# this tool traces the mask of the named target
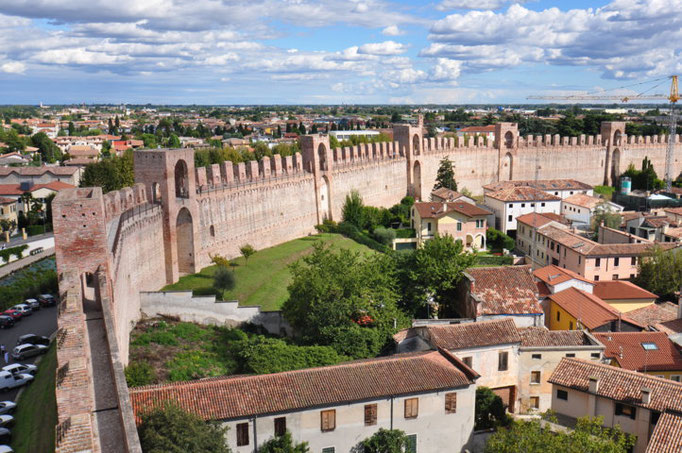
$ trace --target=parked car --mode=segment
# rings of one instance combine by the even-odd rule
[[[23,373],[28,374],[35,375],[37,371],[37,366],[32,364],[27,364],[16,363],[7,365],[2,368],[1,371],[8,371],[14,374],[19,374]]]
[[[1,371],[0,374],[0,391],[6,391],[10,389],[18,387],[29,383],[33,381],[34,377],[28,374],[22,374],[14,375],[9,372]],[[0,416],[0,417],[4,417],[4,415]]]
[[[0,428],[0,442],[10,442],[11,438],[11,431],[7,428]]]
[[[0,445],[0,453],[14,453],[14,451],[10,446],[6,445]]]
[[[42,294],[38,296],[38,300],[40,304],[44,307],[55,306],[57,302],[56,298],[50,294]]]
[[[12,401],[0,401],[0,414],[11,413],[13,413],[16,408],[17,404]]]
[[[23,344],[15,347],[12,353],[12,357],[16,360],[23,360],[27,358],[47,353],[48,347],[44,345],[36,344]]]
[[[9,328],[14,326],[15,322],[14,318],[10,316],[6,315],[0,315],[0,328]]]
[[[2,313],[3,315],[11,317],[14,321],[18,321],[22,319],[23,315],[19,312],[10,308]]]
[[[30,307],[33,311],[35,311],[39,310],[41,306],[40,305],[39,301],[36,299],[30,298],[32,299],[26,299],[24,303]]]
[[[26,334],[21,336],[17,340],[16,345],[29,344],[37,345],[36,344],[49,346],[50,340],[48,337],[31,334]]]
[[[14,310],[19,312],[24,316],[28,316],[32,315],[32,310],[29,305],[23,304],[18,304],[12,307],[9,309]]]
[[[10,425],[14,422],[14,417],[10,415],[4,414],[0,416],[0,427],[6,427]]]

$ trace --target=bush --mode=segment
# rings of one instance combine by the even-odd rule
[[[338,353],[355,359],[359,359],[375,357],[380,354],[389,341],[389,332],[376,328],[361,327],[357,325],[352,326],[326,327],[322,328],[320,342],[328,344]]]
[[[375,228],[373,236],[379,242],[387,246],[392,246],[393,241],[396,237],[396,231],[392,229],[388,229],[382,226]]]
[[[207,377],[220,376],[237,372],[238,368],[237,362],[228,358],[219,358],[215,353],[199,350],[193,350],[179,353],[166,363],[169,373],[169,379],[172,381],[185,381]]]
[[[310,450],[306,441],[299,444],[295,444],[288,430],[283,436],[274,437],[269,440],[258,448],[259,453],[308,453]]]
[[[336,352],[331,346],[303,346],[291,345],[282,340],[260,336],[256,336],[241,345],[237,345],[238,350],[237,355],[240,360],[242,371],[247,373],[266,374],[327,365],[332,365],[347,359]]]
[[[474,429],[478,430],[493,429],[502,426],[508,426],[511,422],[511,417],[506,412],[502,399],[493,392],[490,388],[484,387],[478,387],[476,390],[475,413],[475,424]]]
[[[408,238],[414,238],[416,237],[416,233],[415,229],[409,228],[403,228],[405,229],[400,229],[396,230],[396,237],[401,239]]]
[[[512,250],[515,246],[515,241],[510,237],[504,233],[500,231],[493,228],[489,228],[486,233],[487,246],[491,249],[495,251],[500,251],[503,249]]]
[[[408,438],[404,432],[400,430],[388,430],[381,427],[378,432],[360,443],[362,453],[401,453],[407,450],[408,444]]]
[[[338,227],[338,233],[342,234],[347,237],[350,238],[359,243],[365,245],[370,248],[382,252],[387,252],[388,248],[384,245],[376,241],[366,234],[358,229],[355,225],[346,222],[342,222]]]
[[[28,247],[27,243],[23,245],[9,248],[0,251],[0,263],[8,263],[12,256],[14,256],[18,259],[21,259],[23,257],[23,253]]]
[[[214,287],[219,294],[221,299],[224,299],[224,293],[234,288],[236,281],[234,273],[231,270],[224,266],[218,266],[214,274]]]
[[[125,375],[128,387],[138,387],[156,383],[156,374],[154,369],[148,362],[143,362],[131,361],[125,369]]]

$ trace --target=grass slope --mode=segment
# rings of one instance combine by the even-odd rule
[[[279,309],[287,297],[287,288],[291,280],[291,276],[288,266],[307,254],[311,253],[313,244],[320,241],[327,243],[334,249],[344,248],[364,252],[372,252],[369,248],[354,241],[337,234],[329,234],[325,233],[293,240],[273,247],[257,251],[254,255],[250,257],[247,266],[243,256],[232,261],[236,282],[234,289],[225,293],[225,300],[238,300],[240,305],[249,306],[260,305],[263,311],[273,311]],[[209,266],[198,273],[181,277],[177,283],[164,287],[163,291],[184,290],[193,290],[195,295],[211,295],[216,293],[213,287],[213,276],[216,266]]]
[[[55,428],[57,421],[55,386],[56,364],[56,348],[53,342],[48,352],[40,361],[35,380],[25,388],[17,403],[17,409],[14,415],[15,423],[12,429],[12,447],[16,453],[25,453],[53,452],[55,447]]]

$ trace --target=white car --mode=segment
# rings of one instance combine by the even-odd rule
[[[0,415],[0,427],[5,427],[13,423],[14,421],[14,417],[10,415],[4,414],[5,415]]]
[[[13,375],[9,372],[4,371],[0,371],[0,391],[6,391],[13,388],[19,387],[23,385],[27,384],[33,381],[34,377],[29,374],[21,374]]]
[[[6,445],[0,445],[0,453],[14,453],[14,450],[10,447]]]
[[[26,304],[18,304],[14,306],[9,309],[17,311],[19,312],[24,316],[29,316],[32,314],[32,310],[30,306]]]
[[[37,355],[44,354],[48,351],[48,347],[44,345],[38,344],[23,344],[15,347],[12,353],[12,357],[16,360],[24,360],[25,358],[32,357]]]
[[[0,414],[4,414],[13,412],[16,408],[17,404],[11,401],[1,401],[0,404]]]
[[[13,374],[22,373],[28,374],[35,375],[37,371],[37,366],[32,364],[27,364],[15,363],[2,367],[1,371],[8,371]]]
[[[26,299],[24,303],[24,304],[29,306],[33,311],[39,310],[40,308],[40,304],[38,300],[36,299],[30,298],[32,299]]]

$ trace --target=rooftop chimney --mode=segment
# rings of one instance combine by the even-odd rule
[[[649,404],[650,402],[651,389],[645,387],[641,389],[641,396],[642,404]]]
[[[590,393],[597,393],[598,391],[599,385],[599,381],[598,377],[592,376],[589,379],[588,389]]]

